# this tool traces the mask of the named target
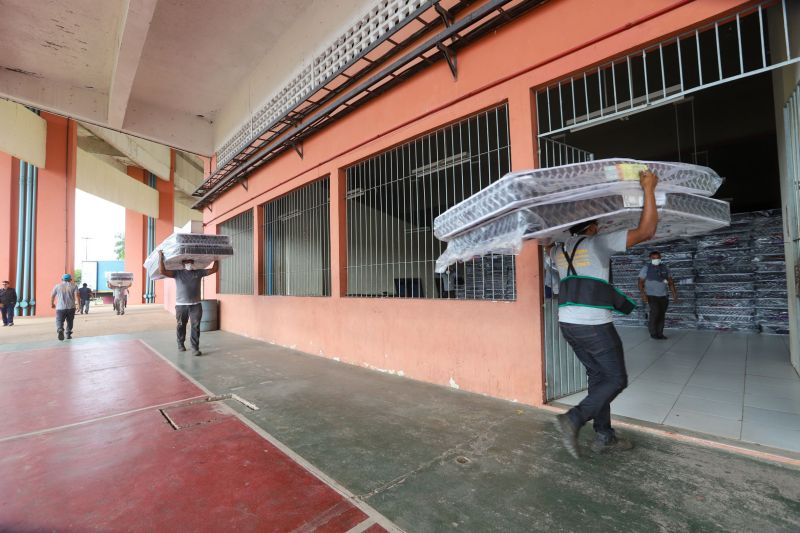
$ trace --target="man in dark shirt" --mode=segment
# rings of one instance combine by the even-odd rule
[[[2,289],[0,289],[0,311],[2,315],[3,326],[13,326],[14,324],[13,320],[14,316],[15,308],[17,301],[17,295],[15,289],[10,287],[8,281],[2,281]]]
[[[79,299],[79,310],[80,314],[88,314],[89,310],[89,302],[93,295],[92,290],[88,287],[87,283],[83,283],[82,287],[78,289]]]
[[[187,322],[191,322],[191,329],[190,340],[194,356],[203,355],[199,349],[200,323],[202,318],[201,293],[201,279],[206,276],[214,274],[218,271],[218,262],[215,262],[213,268],[194,270],[194,260],[183,260],[184,270],[170,270],[165,267],[163,251],[159,250],[159,271],[161,275],[176,279],[176,311],[178,351],[185,351],[185,344]]]

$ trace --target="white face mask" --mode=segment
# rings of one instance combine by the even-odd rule
[[[661,259],[652,259],[651,262],[654,266],[659,266],[661,263]]]
[[[193,264],[189,263],[185,263],[184,266],[185,270],[193,270]]]

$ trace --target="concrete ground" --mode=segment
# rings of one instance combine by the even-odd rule
[[[575,461],[564,451],[551,424],[551,412],[391,376],[270,345],[223,332],[204,333],[201,339],[203,358],[176,352],[173,332],[162,330],[71,341],[76,345],[140,337],[175,366],[214,394],[235,393],[260,408],[254,412],[237,402],[228,402],[247,419],[406,531],[464,530],[469,531],[653,531],[657,530],[800,531],[800,469],[629,429],[625,432],[637,442],[636,450],[617,456],[594,456],[585,448],[592,429],[582,431],[585,457]],[[19,344],[3,343],[0,352],[23,352],[35,347],[59,346],[58,340]],[[118,474],[126,479],[137,476],[136,469]],[[17,355],[9,355],[3,363],[13,362]]]

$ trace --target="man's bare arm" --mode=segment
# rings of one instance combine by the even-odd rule
[[[159,250],[159,273],[166,277],[174,278],[175,274],[173,270],[168,270],[165,266],[164,254],[162,250]]]
[[[638,227],[628,231],[626,246],[629,248],[638,244],[652,239],[656,232],[658,221],[658,213],[655,200],[655,189],[659,178],[652,171],[647,170],[640,173],[640,184],[644,192],[644,204]]]

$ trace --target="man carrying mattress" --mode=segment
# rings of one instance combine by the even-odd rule
[[[183,260],[184,270],[170,270],[166,268],[163,251],[159,250],[159,271],[161,275],[176,279],[176,311],[178,351],[186,351],[185,344],[187,322],[191,321],[191,329],[190,340],[194,356],[203,355],[199,349],[200,327],[200,322],[202,318],[201,293],[201,281],[203,277],[214,274],[218,271],[218,262],[215,262],[213,267],[209,269],[194,269],[194,261],[190,259]]]
[[[658,215],[654,193],[658,179],[650,170],[640,172],[640,184],[644,193],[644,204],[638,227],[599,235],[597,221],[586,221],[570,228],[571,237],[551,249],[561,280],[559,286],[559,321],[561,332],[587,370],[588,394],[581,403],[556,418],[556,425],[561,433],[565,447],[574,457],[578,457],[577,435],[585,423],[592,419],[596,435],[591,445],[592,450],[599,453],[618,450],[629,450],[634,446],[630,441],[617,437],[611,425],[610,403],[628,385],[622,342],[612,322],[612,310],[630,314],[635,306],[634,302],[618,291],[609,282],[610,257],[655,236]]]

